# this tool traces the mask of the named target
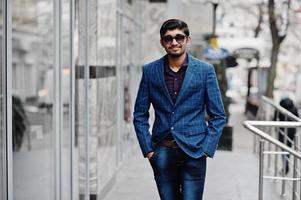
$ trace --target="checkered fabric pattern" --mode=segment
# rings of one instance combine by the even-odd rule
[[[164,57],[151,63],[147,64],[143,67],[143,72],[135,104],[134,113],[134,124],[136,133],[143,155],[146,156],[149,152],[153,151],[153,145],[161,141],[167,134],[171,133],[174,138],[181,149],[190,156],[196,158],[201,157],[205,152],[209,157],[213,157],[226,120],[224,109],[218,84],[213,66],[205,62],[199,60],[189,55],[188,60],[188,66],[182,86],[175,103],[171,99],[164,81]],[[151,103],[155,111],[155,120],[150,134],[149,130],[150,126],[148,121],[149,117],[149,110]],[[206,113],[209,117],[209,121],[205,120]]]

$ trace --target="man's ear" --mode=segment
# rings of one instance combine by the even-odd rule
[[[162,39],[160,39],[160,43],[163,48],[164,48],[164,45]]]
[[[187,39],[187,44],[190,44],[192,40],[190,36],[188,36]]]

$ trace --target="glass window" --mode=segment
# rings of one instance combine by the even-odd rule
[[[53,200],[55,196],[54,163],[55,137],[53,125],[54,90],[53,75],[54,77],[53,50],[54,45],[53,36],[54,27],[53,24],[53,0],[42,0],[38,1],[34,0],[12,0],[12,23],[13,27],[12,40],[13,86],[12,112],[13,134],[13,180],[14,200],[37,200],[41,199],[46,200]]]
[[[91,54],[92,65],[95,65],[99,75],[95,79],[91,79],[91,83],[94,87],[92,88],[90,93],[92,98],[91,109],[91,135],[95,137],[97,153],[97,173],[99,188],[97,192],[100,194],[116,171],[117,163],[116,164],[117,148],[116,142],[117,122],[117,89],[116,66],[116,16],[111,14],[116,12],[116,1],[99,1],[97,6],[99,10],[97,10],[98,16],[97,21],[97,33],[95,39],[92,43],[96,43],[97,55]],[[93,45],[89,48],[93,49]],[[93,56],[96,58],[93,61]]]
[[[90,199],[95,199],[103,194],[104,190],[116,171],[117,165],[116,160],[117,150],[116,143],[117,121],[117,96],[116,98],[117,90],[116,65],[115,60],[116,52],[116,18],[111,14],[116,12],[116,1],[98,1],[90,2],[90,4],[97,3],[97,5],[90,5],[89,14],[89,24],[88,31],[89,43],[87,56],[85,51],[86,31],[84,1],[77,1],[76,14],[75,48],[75,52],[78,52],[75,59],[77,61],[76,66],[76,114],[75,118],[76,132],[76,149],[78,161],[76,168],[78,169],[78,190],[80,199],[84,199],[85,187],[89,182]],[[89,73],[89,80],[85,79],[85,70],[86,64],[84,59],[88,56]],[[86,112],[86,105],[89,105],[88,127],[86,127],[87,123],[85,114]],[[87,135],[89,138],[89,148],[87,153],[86,145]],[[86,174],[87,166],[89,171],[88,175]],[[89,159],[87,162],[87,154]]]

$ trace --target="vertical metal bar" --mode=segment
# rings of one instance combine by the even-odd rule
[[[267,157],[267,168],[269,172],[271,169],[271,154],[268,154]],[[269,135],[273,136],[272,135],[272,130],[274,130],[273,127],[268,127],[269,132]],[[268,151],[271,151],[272,146],[270,142],[268,144]]]
[[[298,132],[297,132],[299,136],[298,137],[297,143],[298,145],[298,151],[301,151],[301,134],[300,136],[301,133],[300,128],[296,129],[300,131]],[[301,181],[299,181],[299,200],[301,199]],[[299,159],[299,164],[298,167],[299,165],[298,171],[299,169],[299,175],[301,172],[300,168],[301,166],[301,159]]]
[[[298,165],[297,163],[298,161],[296,156],[292,155],[293,157],[293,178],[297,178],[297,173]],[[293,181],[292,190],[293,191],[292,200],[296,200],[297,198],[297,181],[295,181],[297,180]],[[297,152],[298,150],[298,145],[299,135],[297,134],[295,134],[294,144],[294,148]]]
[[[270,160],[267,162],[269,162],[268,165],[269,167],[268,168],[271,173],[272,173],[273,169],[272,170],[273,166],[273,161],[275,160],[276,156],[277,155],[270,155]],[[276,132],[275,127],[271,127],[271,133],[272,137],[276,138],[276,134],[277,136]],[[272,151],[274,148],[275,147],[271,144],[268,145],[272,145],[271,146],[270,150]]]
[[[5,61],[6,49],[7,51],[5,40],[6,42],[6,36],[5,32],[6,28],[6,20],[5,13],[6,15],[5,7],[6,9],[6,4],[4,0],[1,1],[1,5],[2,11],[1,16],[2,22],[1,20],[2,25],[1,34],[2,35],[1,42],[2,45],[0,46],[2,55],[0,56],[4,59],[2,59],[0,64],[1,66],[0,71],[1,69],[1,75],[0,79],[3,83],[0,83],[2,92],[2,97],[0,97],[1,98],[3,99],[0,106],[2,111],[1,116],[2,124],[2,133],[0,136],[3,143],[2,145],[3,145],[0,150],[3,163],[0,163],[2,166],[1,165],[2,171],[1,170],[2,177],[2,186],[1,190],[3,191],[2,195],[0,197],[3,199],[7,200],[7,171],[6,165],[7,163],[7,151],[6,138],[7,132],[6,123],[7,119],[6,110],[7,106],[6,105],[6,100],[5,98],[6,94],[5,89],[6,91],[6,81],[5,83],[6,77],[6,66],[7,66]]]
[[[64,116],[63,105],[63,73],[63,60],[62,62],[63,54],[63,49],[62,34],[62,30],[63,10],[63,2],[64,1],[60,0],[58,1],[59,5],[58,25],[59,29],[58,35],[59,37],[59,47],[58,45],[59,51],[59,60],[58,71],[59,79],[58,83],[59,95],[58,101],[59,99],[59,125],[58,123],[59,129],[58,138],[59,142],[58,147],[59,147],[58,152],[58,156],[59,164],[58,162],[59,172],[59,183],[60,181],[59,188],[59,200],[63,200],[63,192],[62,194],[63,188],[63,177],[62,172],[63,174],[62,167],[63,143],[64,131],[63,126],[64,128],[64,119],[63,114]]]
[[[263,177],[264,161],[264,153],[263,155],[264,147],[264,140],[260,140],[259,145],[259,193],[258,200],[263,200]]]
[[[286,126],[284,129],[284,139],[283,143],[286,145],[288,145],[288,129]],[[288,117],[286,114],[285,117],[284,121],[288,121]]]
[[[85,15],[85,62],[85,114],[85,123],[86,137],[85,142],[86,166],[85,171],[86,171],[85,175],[86,175],[85,196],[85,200],[89,200],[90,192],[90,176],[89,172],[90,166],[90,159],[89,152],[90,154],[89,147],[90,126],[89,119],[90,115],[89,108],[90,110],[89,93],[90,84],[89,80],[90,76],[89,55],[89,16],[88,12],[89,6],[89,1],[85,1],[84,5],[85,5],[84,9]]]
[[[257,137],[254,133],[253,135],[253,153],[256,153],[257,139]]]
[[[282,155],[282,168],[281,173],[282,177],[285,177],[286,160],[286,155]],[[285,192],[286,182],[287,181],[283,180],[281,182],[281,196],[285,196]]]
[[[278,155],[275,154],[274,167],[274,176],[277,176],[278,174]],[[276,138],[279,138],[279,133],[280,135],[279,131],[279,127],[275,127],[275,132]],[[276,121],[279,121],[279,111],[277,111],[276,114]],[[275,147],[275,151],[279,151],[279,149],[276,145]],[[275,179],[274,182],[276,181]]]
[[[6,198],[9,200],[13,200],[13,167],[12,136],[12,15],[11,8],[12,0],[4,0],[3,5],[3,45],[3,51],[4,81],[6,86],[4,89],[4,96],[5,100],[4,101],[5,105],[4,109],[5,115],[5,138],[4,142],[5,150],[5,156],[6,164],[5,168],[6,174],[6,192],[7,190]]]
[[[74,35],[75,27],[74,29],[75,19],[75,0],[70,0],[70,31],[69,29],[70,37],[70,72],[71,72],[70,85],[71,89],[70,90],[70,108],[69,106],[70,114],[70,118],[69,116],[70,124],[70,133],[71,149],[70,154],[71,152],[70,159],[71,157],[70,168],[70,187],[71,191],[70,200],[72,200],[76,199],[74,192],[75,192],[75,186],[74,181],[76,181],[75,177],[75,167],[74,167],[76,163],[74,162],[75,158],[75,68],[74,47]]]
[[[274,165],[274,176],[276,177],[278,174],[278,156],[279,155],[275,154]],[[280,150],[279,149],[276,145],[275,147],[275,150],[276,152]],[[275,179],[274,181],[276,181]]]
[[[288,162],[286,161],[287,159],[287,155],[283,155],[282,158],[282,167],[281,174],[282,172],[282,177],[285,177],[286,175],[286,166]],[[287,126],[285,129],[284,127],[283,142],[286,146],[287,144],[288,130]],[[286,186],[286,180],[282,180],[281,195],[281,196],[285,196]],[[287,121],[287,115],[285,115],[285,117],[284,121]]]
[[[253,148],[253,153],[256,153],[257,151],[257,145],[259,145],[258,140],[258,138],[254,133],[253,138],[253,146],[252,150]],[[265,108],[264,110],[264,106],[265,105],[261,104],[262,108],[261,106],[262,114],[264,114]],[[258,116],[258,120],[262,120],[258,114],[257,118]]]
[[[3,133],[1,136],[2,142],[3,140],[3,145],[1,151],[1,155],[3,159],[2,167],[2,171],[1,173],[3,174],[2,179],[3,184],[2,185],[2,189],[3,193],[1,197],[6,200],[7,200],[7,191],[8,191],[7,187],[8,183],[7,179],[8,175],[7,170],[7,138],[7,126],[6,128],[7,120],[7,115],[6,108],[7,110],[6,88],[7,90],[6,83],[6,70],[7,72],[6,65],[7,67],[6,60],[6,54],[8,50],[6,47],[6,27],[7,23],[6,16],[6,2],[7,1],[3,0],[1,2],[2,11],[1,15],[2,19],[2,27],[1,31],[2,36],[1,41],[2,58],[1,63],[1,79],[2,83],[0,83],[3,97],[2,98],[3,100],[1,105],[2,111],[1,117],[3,125],[2,130],[3,128]]]
[[[301,128],[299,127],[297,127],[296,135],[294,136],[298,136],[295,138],[296,148],[297,146],[297,151],[301,152],[301,130],[300,132]],[[297,173],[297,177],[299,173],[299,178],[301,178],[300,173],[301,175],[301,159],[298,159],[296,167]],[[297,184],[296,187],[296,196],[298,196],[298,199],[301,200],[301,181],[296,182],[299,183],[299,192],[298,194]]]
[[[54,136],[55,140],[54,145],[54,156],[55,170],[54,168],[55,177],[54,175],[55,180],[54,185],[55,191],[55,200],[61,200],[61,185],[62,181],[61,170],[61,150],[62,120],[61,114],[62,110],[62,99],[61,88],[62,84],[61,69],[61,7],[60,0],[53,0],[54,6],[53,5],[54,34],[54,73],[53,79],[54,89],[54,118],[53,122],[54,128]]]
[[[3,180],[4,182],[4,198],[9,200],[13,200],[13,174],[12,167],[13,169],[12,156],[12,97],[12,70],[11,72],[12,66],[12,59],[11,55],[12,51],[11,44],[12,39],[11,18],[11,1],[7,0],[3,0],[2,4],[3,12],[2,10],[3,22],[3,30],[2,45],[3,50],[2,53],[3,59],[2,63],[3,67],[3,83],[4,81],[3,88],[3,109],[4,113],[3,114],[4,118],[3,122],[4,126],[3,136],[4,142],[3,146],[4,154],[3,152],[4,158],[4,171],[3,175],[5,176]]]

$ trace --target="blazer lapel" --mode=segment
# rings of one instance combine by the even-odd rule
[[[164,74],[164,64],[165,56],[161,58],[157,64],[156,69],[156,73],[159,79],[160,83],[161,87],[162,86],[164,93],[168,99],[171,104],[174,105],[174,104],[171,98],[166,85],[165,83]]]
[[[194,76],[194,67],[195,67],[192,56],[189,55],[188,65],[185,75],[180,91],[176,100],[175,105],[176,106],[180,99],[184,97],[183,96],[185,92],[189,87],[190,83]]]

